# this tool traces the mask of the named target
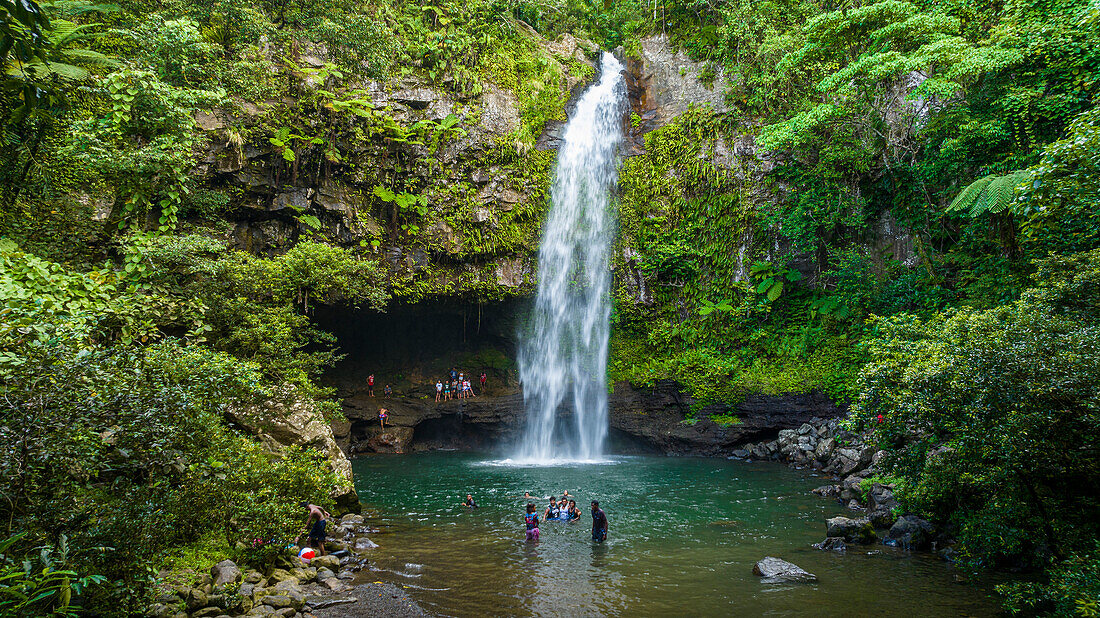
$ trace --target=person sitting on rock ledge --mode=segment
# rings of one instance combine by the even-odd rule
[[[384,388],[384,395],[388,397],[392,396],[393,392],[390,384],[387,383]]]

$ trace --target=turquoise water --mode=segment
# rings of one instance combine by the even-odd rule
[[[780,465],[691,458],[616,457],[612,463],[559,467],[518,467],[483,456],[454,453],[364,457],[353,461],[359,495],[373,516],[367,521],[379,531],[370,537],[380,546],[367,552],[372,566],[360,579],[388,581],[405,587],[429,612],[458,616],[491,615],[548,616],[605,615],[649,615],[981,616],[994,614],[995,608],[986,589],[955,583],[955,572],[943,561],[882,546],[857,547],[844,554],[815,550],[809,545],[824,538],[825,518],[848,512],[841,506],[807,492],[827,480]],[[545,522],[539,544],[524,541],[523,491],[544,497],[565,490],[576,495],[585,517],[579,523]],[[819,576],[817,584],[764,585],[751,573],[754,562],[767,555],[786,559]],[[609,540],[601,546],[590,541],[591,520],[587,504],[598,498],[609,519]],[[481,508],[471,510],[459,506],[466,493],[472,493]],[[535,501],[541,515],[547,500]]]

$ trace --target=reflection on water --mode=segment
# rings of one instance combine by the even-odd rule
[[[879,546],[856,549],[845,555],[815,550],[808,546],[824,537],[824,518],[847,513],[841,506],[807,493],[825,480],[781,466],[702,459],[620,457],[607,464],[548,467],[515,467],[468,454],[440,453],[418,455],[365,457],[354,462],[360,497],[378,515],[370,522],[382,530],[372,538],[380,546],[368,552],[374,570],[362,576],[407,586],[427,610],[446,615],[717,615],[737,613],[753,615],[887,615],[928,616],[991,615],[994,609],[985,590],[953,583],[953,572],[944,562]],[[580,522],[543,522],[539,544],[524,541],[524,491],[543,498],[533,501],[541,516],[550,493],[560,496],[564,489],[575,495],[584,516]],[[764,585],[751,573],[752,565],[767,554],[787,559],[818,575],[820,582],[812,585]],[[609,537],[605,545],[591,543],[588,503],[597,498],[609,517]],[[481,507],[469,510],[458,505],[468,491]]]

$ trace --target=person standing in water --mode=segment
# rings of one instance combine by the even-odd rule
[[[550,495],[549,500],[549,505],[545,510],[543,519],[546,521],[557,519],[559,515],[559,511],[554,497]]]
[[[535,505],[529,502],[526,507],[525,523],[526,527],[526,540],[537,542],[539,539],[539,522]]]
[[[581,515],[578,508],[577,508],[575,500],[569,500],[568,513],[568,522],[576,521],[580,519]]]
[[[606,515],[603,510],[599,508],[599,502],[595,500],[591,502],[591,511],[593,520],[592,535],[592,542],[601,543],[606,540],[608,528],[608,521]]]
[[[472,496],[472,494],[467,494],[465,501],[460,506],[471,508],[477,508],[477,505]]]

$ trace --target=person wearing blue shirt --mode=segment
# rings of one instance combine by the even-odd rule
[[[595,500],[591,502],[591,510],[593,522],[592,533],[592,541],[600,544],[606,540],[608,528],[608,521],[606,515],[603,510],[599,508],[599,502]]]

